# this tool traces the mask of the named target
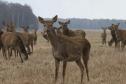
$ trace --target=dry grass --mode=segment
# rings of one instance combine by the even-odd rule
[[[39,33],[39,35],[37,44],[35,47],[34,52],[29,58],[29,60],[22,64],[21,62],[20,64],[20,59],[18,56],[15,60],[14,56],[8,61],[4,60],[1,53],[0,62],[0,84],[53,84],[54,78],[54,71],[55,69],[54,64],[54,60],[51,52],[51,48],[49,43],[45,41]],[[84,75],[84,84],[125,84],[126,80],[126,53],[125,51],[126,49],[122,52],[115,49],[114,48],[114,47],[103,46],[101,45],[100,32],[94,31],[96,32],[90,31],[86,31],[87,35],[86,37],[88,38],[92,45],[89,63],[89,72],[90,80],[88,83],[86,76],[86,72]],[[66,72],[66,79],[65,84],[80,84],[80,73],[79,69],[76,64],[77,63],[72,62],[68,64]],[[61,83],[62,75],[61,71],[62,67],[60,67],[59,79],[58,80],[57,84],[59,84]]]

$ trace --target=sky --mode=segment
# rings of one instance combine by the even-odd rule
[[[40,16],[46,18],[50,18],[54,16],[54,15],[58,15],[61,18],[80,18],[97,19],[124,19],[125,21],[126,17],[126,0],[2,0],[5,1],[16,3],[19,3],[24,5],[25,4],[29,5],[32,9],[34,14],[37,16]]]

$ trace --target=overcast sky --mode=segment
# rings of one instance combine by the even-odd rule
[[[57,14],[60,18],[81,18],[98,19],[126,19],[126,0],[4,0],[2,1],[15,2],[13,3],[17,2],[22,4],[26,4],[30,5],[33,10],[33,13],[37,16],[47,17],[51,17]]]

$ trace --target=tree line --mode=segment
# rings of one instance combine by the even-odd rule
[[[11,3],[0,1],[0,27],[4,26],[3,25],[3,21],[5,23],[10,23],[10,22],[14,23],[17,28],[21,27],[22,26],[29,26],[31,28],[38,28],[38,24],[36,16],[34,15],[31,8],[29,7],[31,6],[26,5],[22,5],[18,3]]]

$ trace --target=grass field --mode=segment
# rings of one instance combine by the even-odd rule
[[[51,48],[50,44],[44,39],[42,37],[39,33],[38,35],[38,39],[37,44],[34,48],[34,53],[30,56],[28,61],[26,61],[22,64],[19,57],[15,58],[13,55],[11,59],[7,61],[3,59],[2,54],[0,54],[0,84],[54,84],[54,73],[55,67],[54,60],[52,55]],[[83,79],[84,84],[126,84],[126,49],[123,51],[118,51],[118,50],[113,47],[115,46],[110,47],[101,45],[101,41],[100,34],[102,32],[94,31],[86,31],[87,35],[86,37],[90,42],[92,46],[91,49],[89,64],[89,74],[90,80],[88,83],[86,76],[86,72],[84,72],[84,81]],[[75,62],[69,62],[66,71],[65,84],[80,84],[80,71],[78,67]],[[62,80],[62,62],[61,64],[59,73],[59,77],[57,83],[57,84],[61,84]],[[110,38],[109,36],[108,41]]]

